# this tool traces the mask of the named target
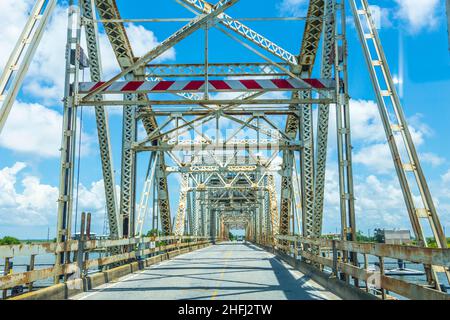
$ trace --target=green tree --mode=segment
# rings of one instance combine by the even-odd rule
[[[383,243],[385,242],[384,231],[384,230],[378,228],[374,230],[374,240],[379,243]]]
[[[153,230],[148,231],[146,235],[146,237],[157,237],[162,235],[162,232],[161,231],[156,229],[151,229]]]
[[[0,240],[0,245],[12,245],[19,244],[21,243],[19,239],[10,236],[6,236],[1,239]]]
[[[427,238],[427,241],[428,247],[433,248],[437,248],[438,246],[435,238]]]
[[[356,235],[357,241],[362,242],[373,242],[375,241],[373,237],[367,236],[366,236],[360,231],[358,231]]]
[[[229,233],[229,240],[232,241],[236,238],[235,237],[230,231]]]

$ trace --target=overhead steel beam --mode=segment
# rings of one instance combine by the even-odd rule
[[[160,100],[146,101],[142,100],[138,102],[140,106],[185,106],[203,104],[213,106],[224,106],[257,105],[273,105],[275,109],[282,106],[286,106],[294,104],[329,104],[335,101],[333,98],[296,98],[292,99],[263,99],[249,100],[244,102],[237,100],[201,100],[197,101],[189,100]],[[119,106],[136,105],[136,102],[130,101],[107,100],[97,101],[90,100],[88,101],[79,102],[79,106],[107,105],[108,106]],[[205,115],[205,117],[208,115],[214,115],[221,112],[221,110],[213,110]],[[292,119],[297,117],[293,115]],[[295,113],[293,110],[290,114]],[[201,120],[200,118],[195,121]]]
[[[288,76],[287,74],[273,65],[268,63],[209,63],[207,67],[203,64],[150,64],[146,66],[146,76],[153,78],[197,77],[203,77],[207,70],[207,72],[210,77],[248,76],[257,76],[266,77],[269,75],[280,77]],[[288,68],[287,64],[283,63],[281,64],[284,68]]]
[[[209,92],[250,92],[254,91],[259,92],[285,91],[304,90],[314,89],[320,91],[329,91],[334,90],[335,86],[334,80],[328,79],[266,79],[246,79],[242,80],[212,80],[208,81],[198,80],[166,81],[117,81],[112,83],[99,92],[103,94],[145,93],[171,93],[194,92],[204,92],[206,85]],[[79,88],[80,94],[90,94],[98,89],[98,87],[104,85],[104,82],[81,82]]]

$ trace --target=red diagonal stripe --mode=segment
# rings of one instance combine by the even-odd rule
[[[212,80],[208,82],[217,90],[228,90],[232,89],[225,81],[219,80]]]
[[[105,83],[106,82],[98,82],[88,91],[90,92],[94,91]],[[104,90],[107,88],[102,89]]]
[[[279,89],[292,89],[294,88],[287,80],[283,79],[271,79],[272,83],[276,85]]]
[[[161,81],[150,91],[165,91],[169,89],[174,83],[174,81]]]
[[[241,83],[248,89],[262,89],[262,88],[259,84],[259,83],[254,80],[240,80]]]
[[[121,90],[121,92],[131,92],[136,91],[143,83],[144,85],[144,81],[129,81]]]
[[[314,79],[301,79],[310,85],[314,88],[325,88],[324,84],[319,81],[320,80]]]
[[[195,81],[190,81],[182,90],[190,91],[191,90],[199,90],[204,83],[204,81],[197,80]]]

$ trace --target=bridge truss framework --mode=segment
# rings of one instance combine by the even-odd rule
[[[431,229],[439,248],[447,248],[446,239],[418,157],[367,0],[310,0],[300,54],[293,54],[226,13],[227,9],[238,4],[238,0],[222,0],[214,4],[201,0],[176,0],[196,15],[188,23],[141,57],[135,57],[115,0],[70,0],[69,12],[60,181],[58,205],[58,243],[71,239],[76,146],[77,110],[82,106],[93,106],[95,111],[106,200],[106,207],[111,239],[142,237],[146,220],[152,212],[152,225],[166,235],[187,235],[226,238],[232,228],[246,229],[246,238],[283,249],[289,245],[287,240],[277,240],[278,236],[300,234],[306,238],[319,238],[322,234],[325,183],[330,112],[336,112],[341,240],[356,241],[355,198],[353,184],[352,151],[347,60],[347,3],[351,9],[376,96],[378,107],[413,230],[419,246],[426,247],[425,229]],[[39,0],[1,78],[0,131],[5,122],[56,0]],[[214,27],[265,62],[238,63],[234,62],[210,63],[209,32]],[[194,33],[204,30],[204,63],[186,64],[156,64],[154,60]],[[106,106],[123,106],[123,116],[120,195],[116,195],[108,117]],[[122,71],[109,79],[103,79],[98,26],[101,22]],[[180,195],[175,217],[172,221],[168,178],[171,174],[178,176]],[[150,153],[148,168],[142,193],[137,191],[138,153]],[[440,291],[436,268],[426,265],[428,282]],[[91,82],[81,82],[80,72],[89,69]],[[358,263],[356,254],[344,255],[345,262]],[[281,98],[270,98],[270,92],[288,92]],[[144,127],[146,138],[138,140],[138,129]],[[317,126],[313,125],[313,106],[317,106]],[[83,48],[80,42],[84,31],[87,47]],[[69,258],[62,255],[57,260],[63,265]],[[306,249],[318,255],[318,247],[312,246]],[[320,79],[312,79],[313,74],[320,74]]]

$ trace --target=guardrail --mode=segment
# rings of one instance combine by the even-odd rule
[[[372,243],[365,243],[319,238],[306,238],[299,236],[276,236],[278,242],[276,250],[293,258],[313,265],[323,272],[327,267],[332,275],[349,284],[383,299],[392,299],[391,292],[408,299],[427,300],[450,300],[450,295],[446,293],[427,286],[385,275],[384,258],[390,258],[426,266],[433,266],[435,271],[448,272],[450,267],[450,249],[438,249],[409,246]],[[352,254],[361,254],[364,261],[363,268],[348,259]],[[369,270],[369,256],[377,257],[379,270]],[[352,277],[354,281],[350,281]]]
[[[186,236],[180,237],[167,236],[163,237],[148,237],[112,240],[72,240],[62,243],[46,243],[11,245],[0,246],[0,260],[5,261],[3,274],[0,278],[0,288],[3,292],[3,299],[18,293],[16,288],[23,289],[25,285],[28,291],[33,290],[33,282],[53,278],[55,282],[71,280],[81,278],[87,275],[88,270],[100,271],[111,266],[117,266],[117,264],[132,262],[147,258],[156,255],[182,249],[194,245],[201,245],[211,242],[211,238]],[[36,256],[52,254],[56,257],[53,266],[40,269],[34,269]],[[29,257],[28,271],[23,272],[14,272],[14,267],[10,267],[15,257]],[[64,255],[65,263],[61,264],[55,263],[59,255]],[[93,258],[88,256],[94,252],[99,253],[99,257]]]

